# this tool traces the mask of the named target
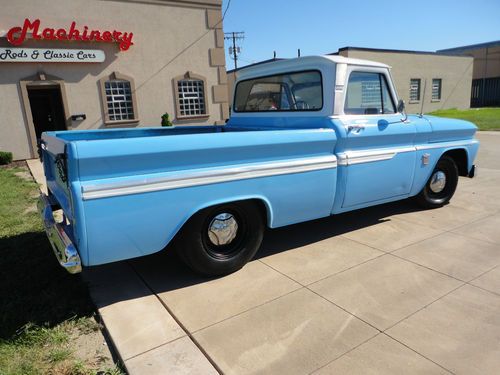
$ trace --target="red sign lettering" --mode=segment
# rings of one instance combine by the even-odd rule
[[[37,19],[32,22],[26,18],[22,27],[14,27],[9,30],[7,34],[7,39],[12,45],[19,46],[25,41],[30,31],[34,40],[61,40],[88,41],[118,43],[120,50],[124,51],[128,50],[133,43],[133,33],[129,32],[123,32],[115,30],[111,31],[89,30],[88,26],[84,26],[83,29],[76,27],[76,22],[72,22],[69,29],[59,28],[60,29],[46,28],[40,31],[40,25],[41,21]]]

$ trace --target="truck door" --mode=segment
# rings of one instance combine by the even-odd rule
[[[347,140],[345,146],[345,152],[342,156],[342,164],[347,165],[346,190],[342,207],[362,206],[367,203],[403,196],[409,194],[411,187],[414,173],[416,153],[414,147],[414,143],[416,132],[415,126],[410,122],[402,122],[403,115],[396,111],[396,95],[386,68],[366,68],[362,70],[358,70],[352,67],[349,75],[344,104],[344,114],[341,118],[347,133]]]

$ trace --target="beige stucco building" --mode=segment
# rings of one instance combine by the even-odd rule
[[[168,113],[173,123],[180,125],[203,124],[222,124],[228,116],[227,91],[222,23],[221,0],[124,0],[120,1],[74,0],[28,0],[16,2],[3,0],[0,15],[0,133],[0,150],[13,152],[15,160],[37,156],[36,143],[41,131],[55,129],[67,129],[74,130],[100,128],[160,126],[162,114]]]

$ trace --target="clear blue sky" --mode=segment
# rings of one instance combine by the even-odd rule
[[[413,1],[367,0],[231,0],[230,6],[223,23],[224,32],[245,31],[245,39],[240,43],[242,50],[237,66],[243,66],[255,62],[271,58],[275,49],[278,57],[295,57],[299,47],[303,56],[335,52],[341,47],[348,46],[432,51],[464,45],[486,42],[500,39],[500,0],[417,0]],[[234,64],[227,51],[230,43],[226,41],[227,69],[232,69]],[[223,11],[227,8],[228,0],[223,0]]]

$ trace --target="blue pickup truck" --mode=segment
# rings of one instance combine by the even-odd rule
[[[312,56],[269,63],[242,70],[235,86],[231,117],[225,126],[208,126],[47,132],[42,135],[41,151],[49,193],[40,197],[39,206],[49,239],[62,266],[72,273],[80,272],[83,266],[93,266],[151,254],[161,250],[171,243],[188,266],[203,275],[224,275],[238,270],[256,254],[266,227],[274,228],[410,197],[425,208],[441,207],[452,198],[460,176],[475,176],[474,162],[479,144],[474,135],[477,129],[470,122],[419,115],[407,116],[395,90],[388,66],[380,63],[333,56]],[[62,210],[63,215],[54,215],[55,210]]]

